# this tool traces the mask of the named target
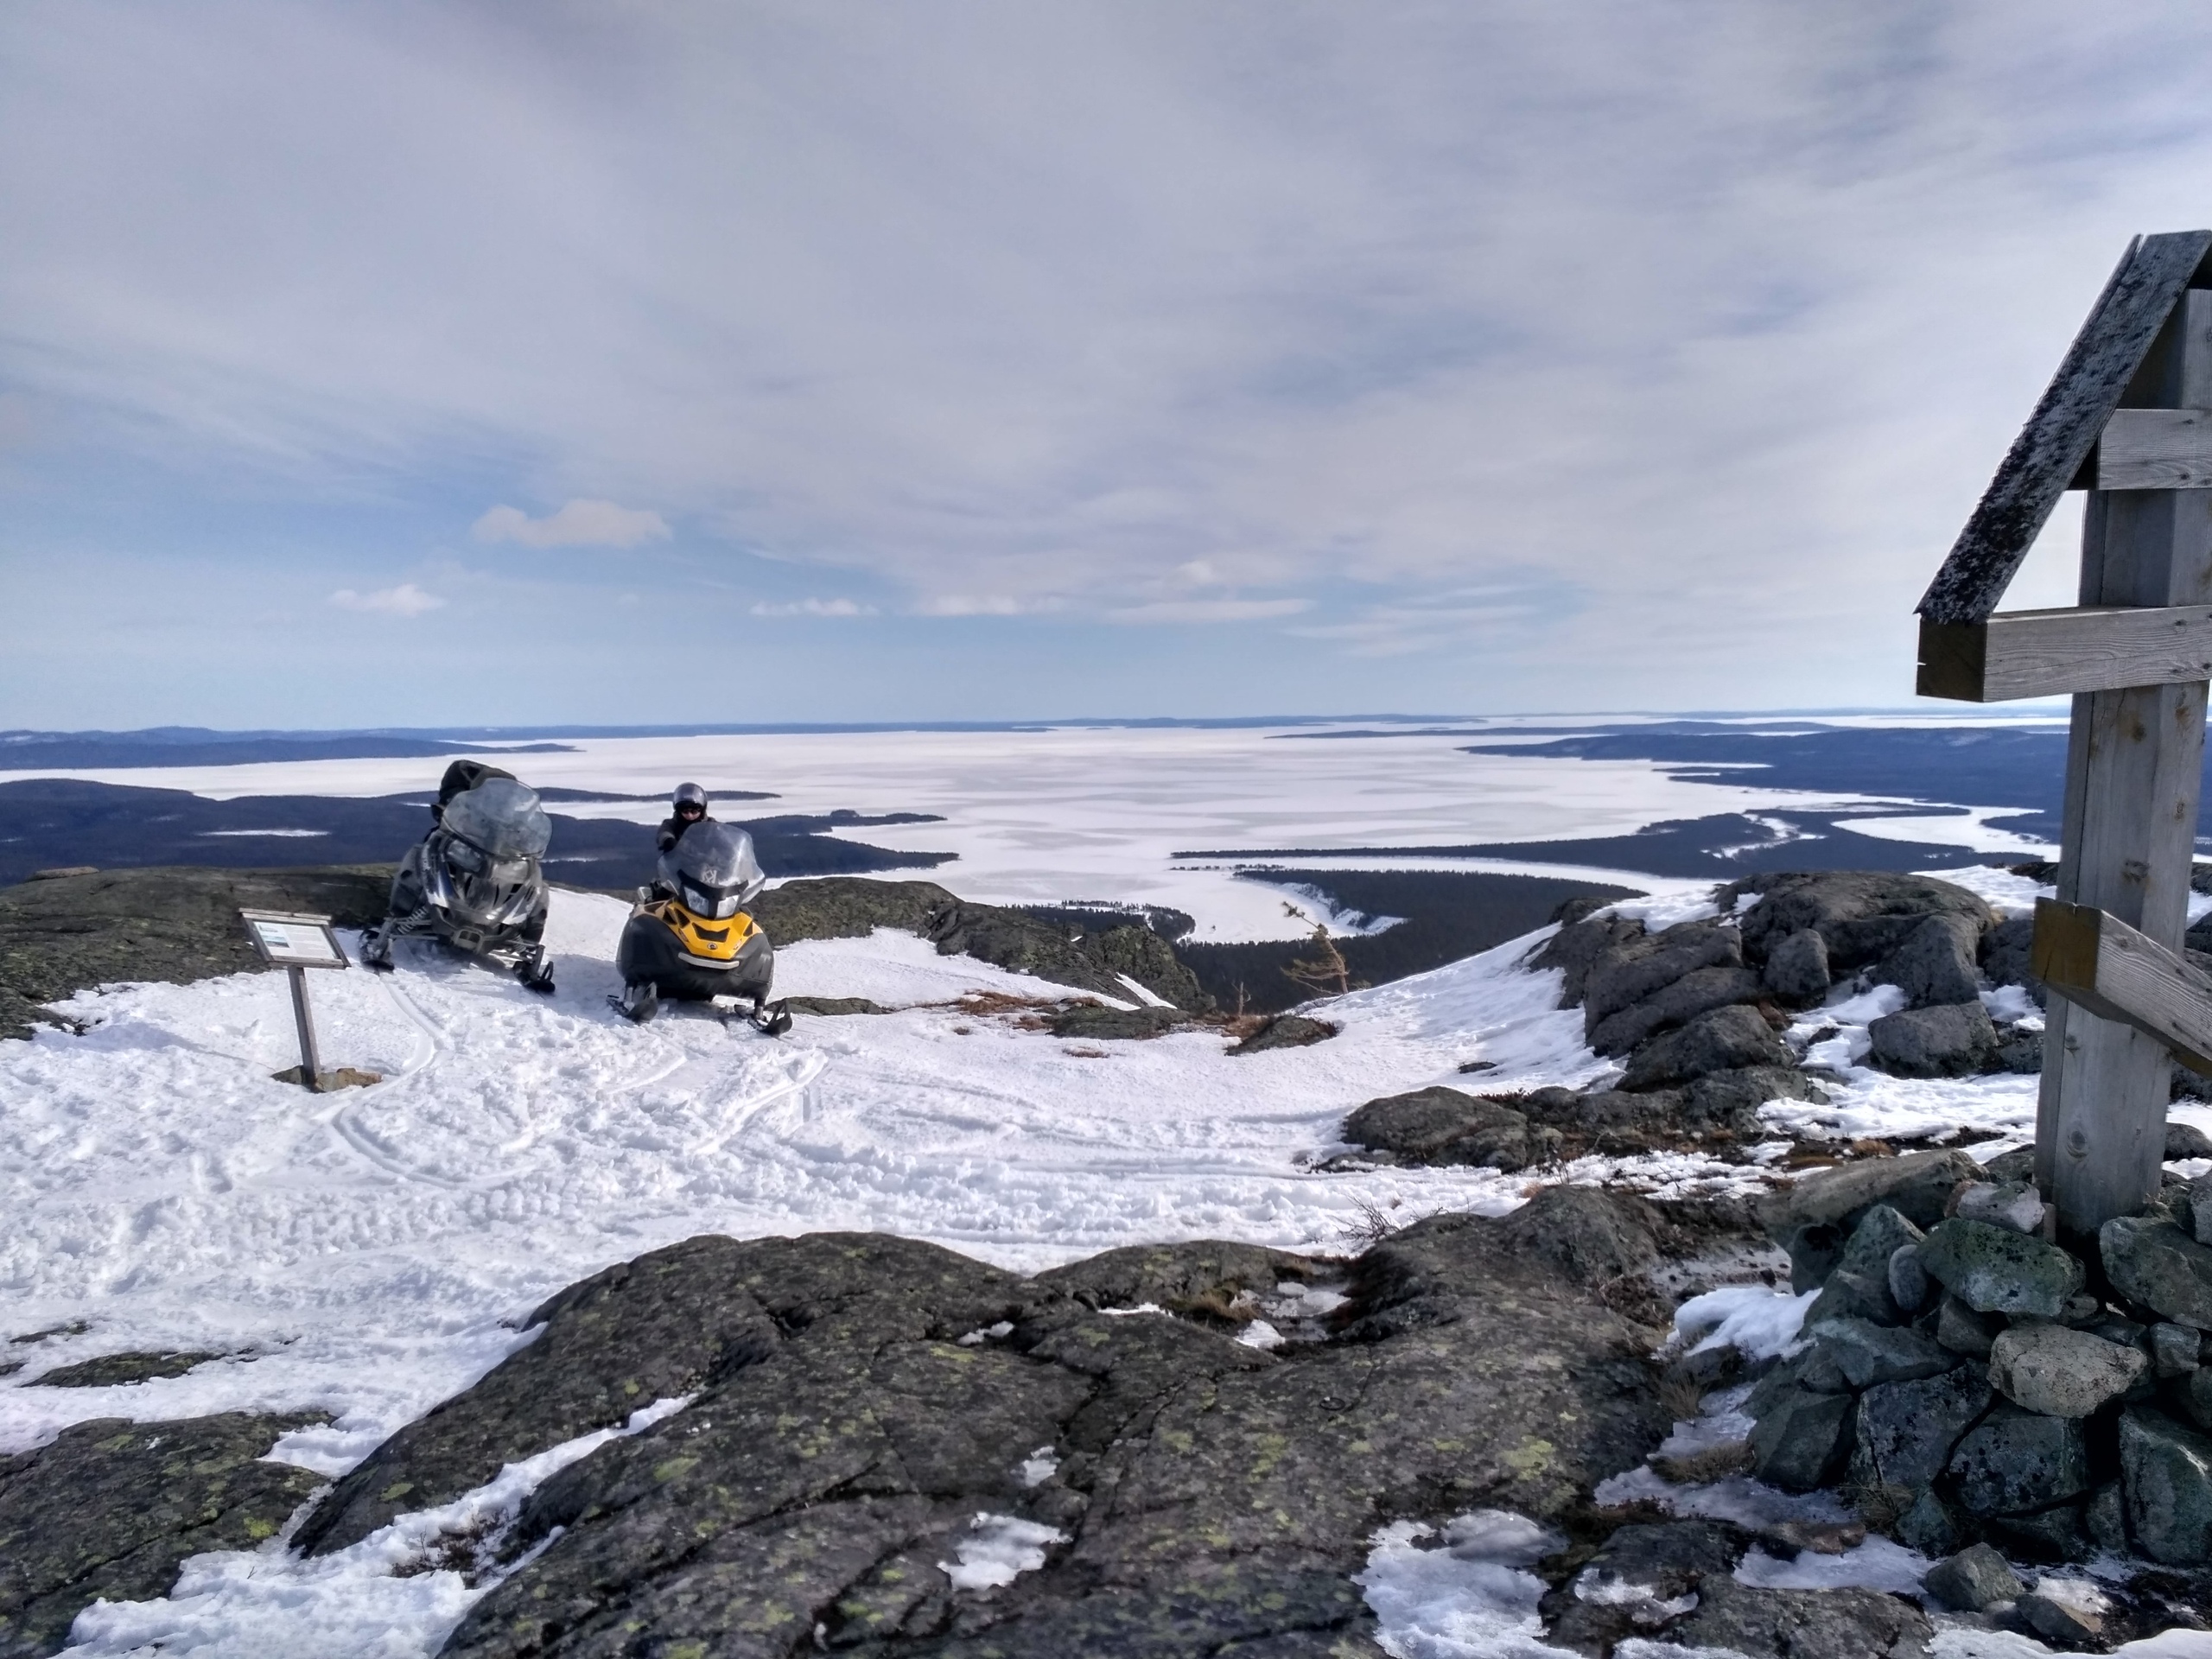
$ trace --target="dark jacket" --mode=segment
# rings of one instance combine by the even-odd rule
[[[693,823],[713,822],[711,814],[689,823],[672,815],[662,823],[657,833],[657,851],[664,855],[672,849],[686,830]]]

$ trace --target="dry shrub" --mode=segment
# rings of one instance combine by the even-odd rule
[[[1680,1484],[1704,1484],[1750,1471],[1754,1457],[1748,1441],[1737,1441],[1712,1446],[1678,1456],[1655,1456],[1649,1459],[1651,1467],[1667,1480]]]

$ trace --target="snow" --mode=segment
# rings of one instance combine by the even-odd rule
[[[979,1592],[1011,1584],[1021,1573],[1044,1567],[1050,1546],[1068,1541],[1068,1535],[1057,1529],[1014,1516],[979,1512],[970,1523],[970,1533],[953,1544],[957,1561],[938,1563],[957,1589]]]
[[[1567,1540],[1516,1513],[1479,1510],[1452,1519],[1443,1529],[1402,1519],[1375,1534],[1365,1568],[1355,1579],[1378,1621],[1377,1640],[1393,1659],[1573,1659],[1567,1651],[1543,1643],[1537,1608],[1546,1586],[1526,1568],[1564,1546]]]
[[[1796,1295],[1761,1284],[1723,1287],[1687,1300],[1676,1310],[1674,1326],[1682,1340],[1694,1344],[1689,1351],[1698,1352],[1732,1345],[1749,1360],[1778,1357],[1796,1341],[1804,1317],[1819,1294],[1816,1290]]]
[[[86,1659],[118,1659],[153,1650],[190,1653],[206,1659],[259,1659],[276,1653],[409,1656],[435,1652],[473,1605],[519,1564],[465,1573],[449,1563],[458,1558],[474,1569],[490,1568],[498,1542],[531,1492],[550,1476],[614,1440],[634,1434],[681,1410],[689,1401],[672,1397],[638,1410],[622,1427],[588,1433],[505,1467],[493,1481],[441,1507],[407,1514],[346,1548],[310,1560],[290,1553],[288,1530],[254,1550],[213,1552],[188,1559],[169,1597],[137,1603],[96,1602],[78,1616],[67,1653]]]
[[[1805,1548],[1789,1560],[1779,1560],[1755,1544],[1738,1564],[1733,1577],[1747,1585],[1770,1589],[1813,1590],[1860,1586],[1899,1594],[1917,1594],[1925,1573],[1934,1564],[1929,1559],[1876,1534],[1859,1544],[1834,1555]]]

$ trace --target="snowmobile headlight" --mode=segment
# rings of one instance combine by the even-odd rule
[[[739,892],[703,888],[686,880],[683,885],[685,907],[702,918],[715,920],[727,920],[736,913],[741,901]]]
[[[527,880],[530,868],[529,860],[521,858],[493,860],[491,864],[491,874],[495,883],[503,886],[519,884]]]
[[[484,853],[471,843],[457,839],[448,841],[446,851],[446,860],[454,868],[471,874],[481,874],[486,868],[486,861]]]

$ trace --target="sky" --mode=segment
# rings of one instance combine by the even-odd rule
[[[16,0],[0,29],[0,727],[327,727],[1896,706],[1911,703],[1915,603],[2130,236],[2212,221],[2212,15],[2196,5],[1599,0],[1580,3],[1019,3],[340,4]],[[2073,497],[2006,603],[2071,603]]]

